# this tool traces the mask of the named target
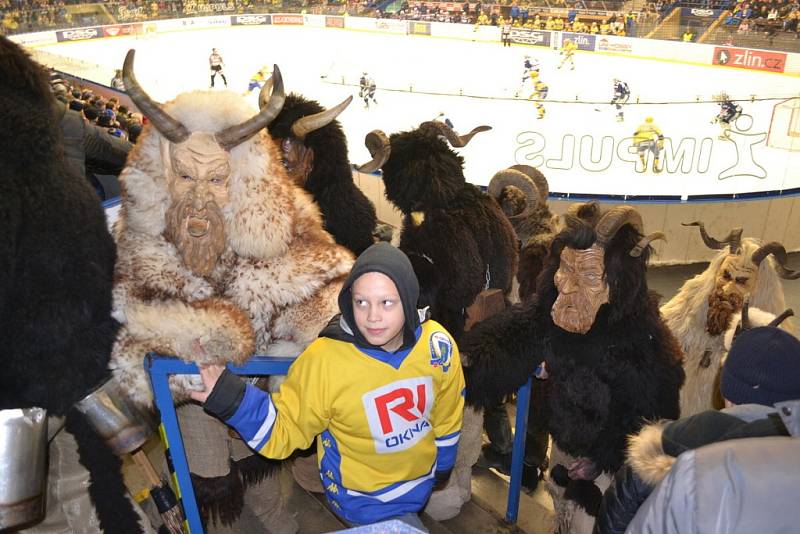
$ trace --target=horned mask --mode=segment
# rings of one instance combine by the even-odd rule
[[[609,210],[600,218],[595,227],[596,240],[591,247],[581,250],[565,247],[561,253],[559,267],[555,274],[554,281],[559,294],[551,309],[551,316],[555,324],[566,331],[579,334],[586,334],[591,328],[602,305],[609,302],[609,289],[605,274],[605,250],[619,230],[626,225],[632,225],[640,234],[644,232],[641,215],[631,206],[619,206]],[[639,257],[652,240],[665,238],[661,232],[655,232],[642,238],[628,253],[631,257]]]
[[[171,116],[145,92],[138,82],[134,73],[134,50],[128,50],[123,67],[123,78],[128,94],[140,110],[165,139],[161,144],[161,157],[170,199],[164,235],[177,249],[185,265],[199,275],[210,276],[227,245],[222,212],[229,201],[229,178],[231,174],[230,150],[254,136],[271,122],[281,110],[285,98],[280,70],[275,66],[271,84],[265,85],[260,94],[261,111],[247,120],[216,132],[190,131],[185,125]]]
[[[782,279],[800,279],[800,273],[785,268],[788,257],[785,249],[780,243],[771,242],[761,246],[748,257],[742,250],[742,228],[738,227],[731,230],[726,238],[718,240],[708,235],[702,222],[696,221],[691,223],[685,223],[684,226],[697,226],[704,244],[714,250],[722,250],[727,246],[729,251],[715,275],[715,286],[708,298],[708,308],[706,326],[707,332],[712,335],[721,335],[728,329],[732,316],[740,311],[746,298],[755,291],[758,283],[758,272],[762,263],[768,255],[773,255],[776,272]]]

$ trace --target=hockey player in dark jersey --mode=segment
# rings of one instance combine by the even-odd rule
[[[626,104],[630,96],[630,90],[627,83],[615,78],[613,81],[613,89],[614,93],[611,104],[615,105],[617,113],[617,122],[624,122],[624,113],[621,107]]]
[[[727,95],[723,95],[719,102],[720,110],[718,114],[712,122],[713,124],[715,122],[720,124],[722,130],[719,139],[728,139],[727,133],[731,126],[742,114],[742,107],[730,99]]]

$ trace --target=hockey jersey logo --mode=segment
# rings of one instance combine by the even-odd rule
[[[377,453],[391,453],[406,450],[417,444],[431,429],[429,417],[434,401],[433,380],[431,376],[424,376],[396,381],[366,393],[361,397],[367,417],[371,434],[374,440]]]
[[[429,341],[431,358],[430,363],[432,367],[441,367],[443,372],[447,372],[450,368],[453,349],[452,342],[448,336],[442,332],[434,332],[431,336]]]

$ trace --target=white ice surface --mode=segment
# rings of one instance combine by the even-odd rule
[[[154,98],[165,101],[182,92],[209,88],[208,56],[212,47],[218,48],[224,57],[230,90],[245,92],[250,75],[263,65],[279,64],[287,91],[297,91],[330,107],[350,95],[358,96],[357,82],[363,70],[376,79],[378,104],[367,110],[358,98],[340,117],[349,139],[351,161],[358,163],[370,159],[362,140],[369,131],[377,128],[389,133],[411,129],[444,111],[461,133],[481,124],[493,125],[493,131],[477,135],[467,147],[459,150],[466,160],[465,175],[470,182],[485,185],[496,171],[516,163],[538,165],[550,181],[551,191],[588,194],[669,195],[725,194],[800,188],[800,153],[765,146],[775,101],[742,102],[745,113],[734,141],[718,139],[720,127],[709,123],[719,110],[717,104],[627,105],[623,124],[616,122],[613,107],[609,105],[613,77],[627,81],[632,91],[631,102],[663,102],[709,100],[722,90],[736,98],[786,98],[800,95],[800,78],[745,70],[580,53],[575,56],[576,70],[557,70],[559,53],[545,49],[414,36],[388,35],[322,28],[265,26],[216,29],[65,43],[43,48],[47,51],[100,65],[93,79],[106,84],[130,47],[137,50],[136,71],[139,81]],[[636,171],[637,155],[627,153],[633,131],[649,115],[668,138],[667,149],[685,148],[683,163],[668,157],[666,170],[659,174]],[[531,90],[520,86],[524,54],[535,55],[542,64],[542,79],[550,86],[546,118],[538,121],[534,104],[524,99]],[[607,102],[603,104],[575,104],[575,100]]]

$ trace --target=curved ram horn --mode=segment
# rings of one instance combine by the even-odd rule
[[[604,248],[624,225],[629,224],[633,226],[640,233],[642,233],[643,225],[641,215],[632,206],[616,206],[607,211],[600,219],[595,228],[598,243]]]
[[[662,240],[667,241],[665,234],[661,232],[654,232],[644,237],[633,247],[629,253],[630,257],[640,257],[645,249],[652,241],[657,240]]]
[[[420,125],[420,129],[432,128],[436,130],[447,139],[451,146],[460,148],[466,146],[471,139],[478,133],[491,130],[491,127],[485,125],[476,127],[468,133],[464,135],[459,135],[445,123],[438,121],[426,121]]]
[[[298,139],[303,140],[307,134],[324,127],[336,119],[336,117],[346,109],[353,100],[352,95],[336,106],[332,108],[322,112],[302,117],[295,121],[291,128],[292,135]]]
[[[231,126],[215,134],[215,140],[226,150],[230,150],[253,136],[272,122],[282,109],[285,99],[282,77],[278,65],[273,66],[272,84],[265,84],[262,88],[259,97],[260,102],[265,99],[265,92],[269,91],[269,86],[273,87],[272,93],[266,106],[262,107],[260,112],[249,119],[239,124]]]
[[[373,159],[357,168],[358,172],[369,173],[374,172],[381,168],[388,160],[391,153],[391,145],[389,139],[383,131],[379,130],[372,130],[365,138],[365,143]]]
[[[264,107],[268,106],[274,83],[274,78],[275,77],[271,76],[265,80],[259,93],[259,109],[263,109]]]
[[[721,240],[717,240],[707,234],[703,223],[699,221],[695,221],[690,223],[682,223],[683,226],[695,226],[699,227],[701,237],[706,246],[714,250],[722,250],[727,244],[730,248],[731,253],[735,254],[739,252],[741,245],[741,237],[743,230],[741,227],[737,227],[733,228],[725,239]]]
[[[794,311],[791,308],[787,309],[779,315],[774,318],[767,326],[774,327],[778,327],[783,321],[789,317],[794,316]]]
[[[510,169],[520,171],[531,179],[537,187],[540,197],[542,203],[547,203],[549,192],[549,185],[547,180],[543,173],[538,169],[528,165],[514,165],[508,168]]]
[[[135,49],[130,49],[126,55],[123,67],[123,81],[128,95],[141,112],[166,139],[173,143],[180,143],[186,140],[190,135],[189,130],[179,121],[170,116],[160,105],[149,96],[139,84],[134,73],[134,65]]]
[[[535,210],[539,203],[540,199],[540,195],[536,184],[525,174],[519,171],[510,169],[506,169],[498,172],[493,176],[488,186],[487,194],[497,201],[506,187],[515,187],[521,190],[526,196],[526,204],[524,209],[520,212],[512,215],[508,217],[512,224],[516,221],[526,219]]]
[[[800,271],[794,271],[784,267],[788,260],[788,255],[783,245],[777,242],[770,242],[759,247],[752,255],[751,259],[755,265],[759,266],[768,255],[772,254],[775,260],[775,265],[777,273],[781,278],[793,280],[800,278]]]

